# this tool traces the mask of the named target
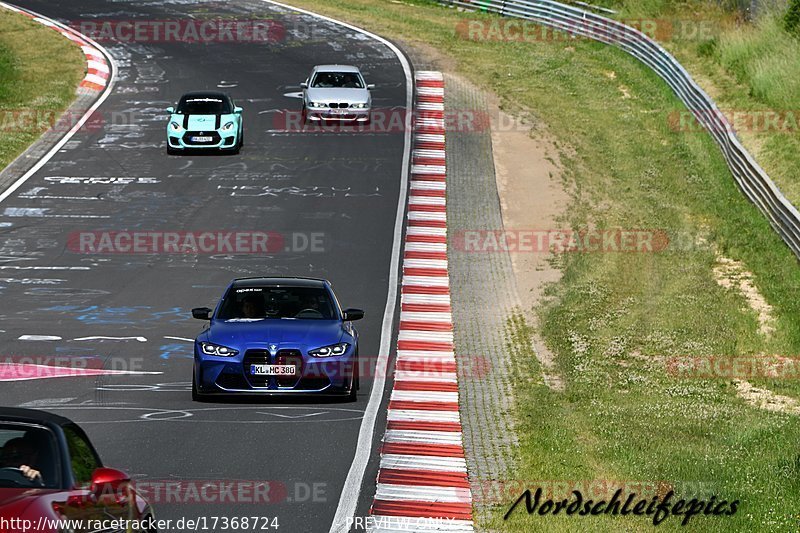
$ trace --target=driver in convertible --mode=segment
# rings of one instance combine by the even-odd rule
[[[42,482],[42,474],[33,466],[38,463],[39,450],[31,438],[23,437],[20,437],[9,440],[0,450],[0,468],[17,468],[28,480]]]

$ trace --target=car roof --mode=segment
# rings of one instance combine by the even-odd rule
[[[312,287],[323,288],[329,284],[328,280],[314,278],[296,277],[252,277],[248,278],[239,278],[234,280],[231,285],[233,287],[275,287],[281,286],[288,287]]]
[[[228,95],[225,93],[217,91],[196,91],[194,92],[189,92],[184,94],[182,98],[212,98],[227,99]]]
[[[325,65],[318,65],[314,67],[314,70],[318,72],[361,72],[357,67],[350,65],[327,64]]]
[[[9,421],[38,424],[43,425],[50,425],[63,426],[73,424],[72,421],[64,417],[44,411],[31,409],[4,407],[0,407],[0,422]]]

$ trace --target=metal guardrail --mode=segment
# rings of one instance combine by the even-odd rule
[[[596,40],[619,48],[638,59],[657,73],[666,82],[711,135],[719,146],[738,185],[747,198],[754,203],[798,258],[800,258],[800,213],[785,197],[771,179],[742,145],[725,116],[720,111],[714,101],[702,90],[678,61],[659,44],[638,30],[621,23],[581,9],[550,0],[436,0],[442,4],[529,20],[568,33]]]

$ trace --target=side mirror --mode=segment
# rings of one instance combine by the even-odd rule
[[[374,90],[375,88],[375,84],[369,84],[366,86],[367,90]]]
[[[91,480],[90,492],[97,496],[112,495],[116,495],[120,489],[122,485],[130,482],[130,477],[124,472],[110,468],[99,468],[93,472]]]
[[[237,106],[235,107],[234,108],[234,113],[237,114],[241,114],[243,112],[243,108]]]
[[[175,108],[173,106],[169,106],[171,107],[166,108],[166,111],[171,114],[174,114],[175,112]]]
[[[363,319],[364,315],[364,311],[360,309],[349,308],[343,311],[344,321],[355,321]]]
[[[213,311],[212,309],[205,307],[197,308],[192,309],[192,314],[193,318],[201,320],[210,320],[210,316]]]
[[[306,82],[302,82],[300,85],[301,88],[303,89],[307,89],[308,87],[308,83]]]

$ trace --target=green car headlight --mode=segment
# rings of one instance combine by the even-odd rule
[[[229,131],[233,129],[234,125],[235,125],[233,121],[231,121],[224,125],[222,129],[224,130],[222,131]]]
[[[183,128],[182,127],[178,122],[172,121],[170,124],[170,129],[173,131],[179,131]]]

